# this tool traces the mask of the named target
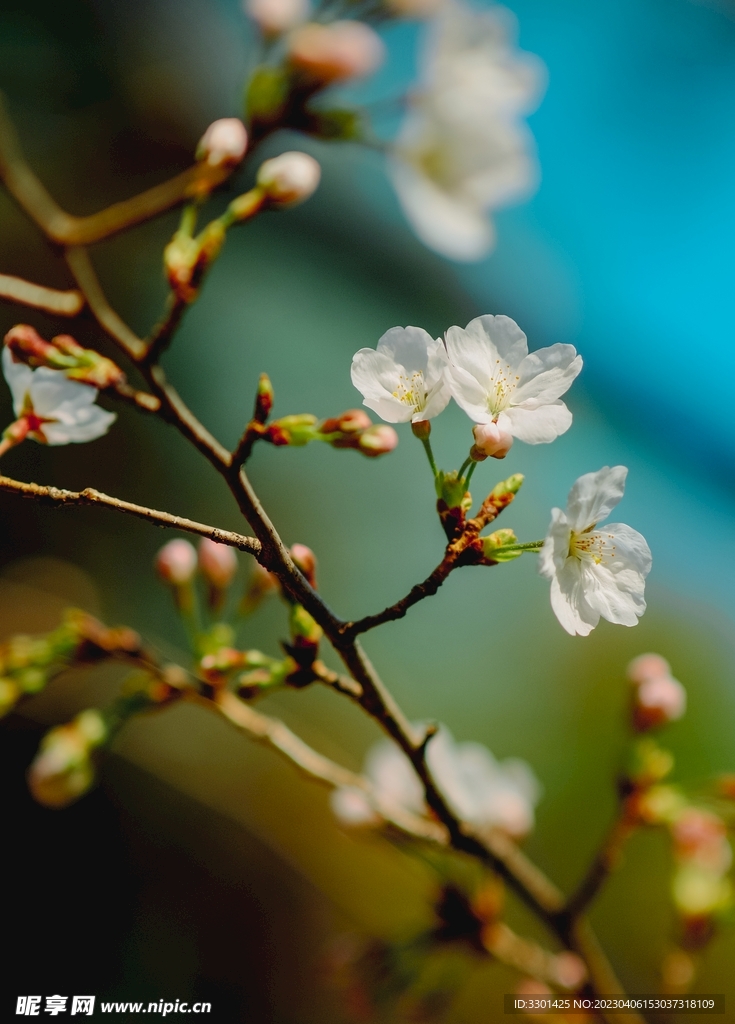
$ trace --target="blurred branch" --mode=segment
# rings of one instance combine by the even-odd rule
[[[90,260],[87,250],[82,247],[71,247],[65,253],[66,261],[75,279],[95,318],[103,329],[122,349],[129,358],[137,361],[145,352],[145,344],[128,326],[111,307],[103,291]]]
[[[84,298],[80,292],[76,290],[63,291],[39,285],[11,275],[0,274],[0,298],[62,316],[73,317],[79,314],[84,306]]]
[[[617,814],[592,861],[586,874],[573,894],[569,897],[565,910],[571,921],[580,916],[595,898],[609,876],[613,872],[620,862],[624,845],[636,828],[636,823],[629,811],[629,802],[624,800],[620,802]]]
[[[29,166],[22,152],[18,136],[7,112],[4,98],[0,94],[0,177],[15,200],[41,229],[50,241],[62,246],[76,246],[92,244],[154,217],[183,202],[203,189],[210,191],[228,178],[233,167],[224,165],[215,168],[206,163],[199,163],[172,178],[129,199],[118,202],[95,214],[79,217],[66,213],[54,200]]]
[[[112,497],[91,488],[78,492],[14,480],[6,476],[0,476],[0,490],[37,500],[41,502],[58,506],[69,506],[96,505],[108,508],[134,516],[163,527],[169,527],[196,534],[214,541],[234,547],[258,557],[261,551],[261,545],[256,539],[200,523],[191,520]]]

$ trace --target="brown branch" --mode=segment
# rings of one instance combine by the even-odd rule
[[[65,253],[66,261],[95,318],[106,333],[113,339],[129,358],[137,361],[145,354],[146,348],[145,343],[137,336],[111,307],[103,291],[90,260],[87,250],[82,247],[70,247]]]
[[[346,624],[343,628],[344,634],[353,637],[373,629],[385,623],[403,618],[411,607],[428,597],[435,595],[457,564],[444,558],[441,562],[423,582],[415,585],[404,598],[380,612]]]
[[[271,746],[310,777],[334,787],[348,786],[361,790],[381,817],[401,831],[416,838],[446,844],[446,831],[435,823],[384,800],[367,778],[347,769],[311,748],[281,721],[257,711],[228,690],[222,690],[211,700],[200,697],[197,702],[218,710],[229,722],[255,739]]]
[[[7,112],[4,101],[0,94],[0,177],[15,200],[51,241],[61,246],[82,246],[103,240],[121,231],[148,220],[185,201],[202,190],[210,191],[218,186],[230,176],[233,168],[224,165],[214,168],[205,163],[199,163],[170,179],[131,198],[118,202],[95,214],[81,217],[70,215],[57,204],[29,166],[22,152],[17,134]]]
[[[620,804],[618,812],[587,871],[574,893],[568,899],[565,910],[570,920],[574,920],[584,913],[595,898],[610,875],[617,867],[622,859],[623,849],[628,839],[638,826],[635,819],[630,812],[630,802],[624,799]]]
[[[80,313],[84,306],[84,298],[78,290],[69,290],[63,291],[39,285],[11,275],[0,274],[0,298],[61,316],[74,317]]]
[[[261,545],[256,539],[237,533],[220,529],[185,518],[132,503],[110,496],[91,488],[78,492],[14,480],[6,476],[0,476],[0,490],[57,506],[72,506],[97,505],[134,516],[162,527],[168,527],[195,534],[238,549],[258,557],[261,553]]]

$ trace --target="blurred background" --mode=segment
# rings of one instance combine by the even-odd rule
[[[417,324],[435,335],[484,312],[508,314],[527,332],[531,348],[569,341],[585,356],[585,370],[569,396],[575,426],[552,446],[515,446],[501,469],[528,477],[507,521],[524,540],[544,536],[550,506],[561,504],[576,477],[608,463],[631,467],[620,517],[646,535],[654,555],[646,615],[634,630],[602,624],[588,639],[568,637],[557,624],[533,560],[455,573],[435,598],[366,638],[365,647],[410,717],[445,721],[457,739],[482,741],[497,755],[526,758],[545,787],[528,853],[566,890],[579,878],[613,810],[615,777],[624,749],[625,664],[636,653],[660,651],[689,691],[689,713],[664,738],[676,755],[675,779],[693,782],[735,768],[733,630],[735,615],[735,454],[732,240],[735,226],[735,3],[629,0],[594,5],[577,0],[515,0],[520,44],[548,65],[549,90],[531,121],[543,177],[533,200],[497,215],[498,247],[478,265],[452,265],[423,248],[404,221],[377,153],[306,143],[323,164],[323,185],[303,209],[263,216],[231,237],[166,361],[167,371],[198,415],[227,445],[234,444],[251,409],[257,374],[268,371],[276,391],[275,415],[308,411],[324,417],[360,403],[348,377],[352,354],[394,325]],[[346,1019],[320,967],[330,942],[342,932],[395,939],[428,922],[432,875],[420,861],[376,838],[357,838],[338,829],[323,790],[205,713],[187,707],[129,724],[104,765],[101,788],[66,812],[41,809],[27,797],[23,775],[44,728],[112,695],[120,675],[101,671],[63,677],[2,726],[5,885],[22,898],[5,925],[13,937],[6,972],[8,1013],[17,993],[88,992],[115,999],[212,999],[215,1020],[313,1024]],[[199,136],[214,118],[239,114],[250,41],[237,0],[0,0],[0,81],[30,160],[56,198],[73,213],[89,213],[186,167]],[[286,542],[308,543],[318,554],[320,589],[337,612],[354,618],[393,602],[434,567],[443,548],[430,477],[419,443],[404,428],[395,454],[375,462],[319,445],[299,450],[256,449],[251,477]],[[165,536],[149,526],[99,510],[53,510],[2,495],[0,627],[1,636],[52,629],[69,603],[135,628],[174,657],[185,636],[150,563]],[[87,486],[235,530],[243,525],[221,481],[172,431],[120,407],[117,427],[95,444],[48,450],[30,443],[6,455],[2,470],[17,478],[74,488]],[[668,848],[663,835],[638,834],[591,915],[627,989],[654,992],[661,960],[671,943]],[[160,256],[178,221],[174,213],[92,250],[112,304],[142,334],[158,317],[166,294]],[[356,769],[379,731],[335,693],[311,690],[274,695],[261,703],[325,752]],[[66,269],[4,194],[0,196],[0,271],[68,288]],[[480,964],[448,1016],[453,1023],[501,1019],[499,994],[512,991],[513,975],[496,965]],[[399,24],[385,30],[391,59],[360,96],[392,96],[412,78],[417,28]],[[707,950],[696,990],[731,993],[735,930],[721,933]],[[432,439],[441,465],[458,465],[470,441],[468,420],[455,406],[436,423]],[[274,602],[247,623],[240,641],[274,654],[287,628]],[[66,325],[2,303],[0,330],[28,321],[48,337]],[[472,482],[477,497],[491,488],[500,467],[483,463]],[[509,920],[526,934],[543,935],[521,908],[511,904]],[[90,321],[78,340],[108,350]],[[269,150],[293,148],[294,138],[278,137]],[[2,390],[4,424],[12,417],[8,392]]]

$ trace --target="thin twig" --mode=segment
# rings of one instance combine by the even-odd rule
[[[70,290],[62,291],[33,283],[21,278],[10,275],[0,274],[0,298],[58,315],[68,317],[76,317],[84,307],[85,301],[83,295],[77,290]]]
[[[131,330],[110,305],[103,291],[90,260],[87,250],[83,247],[71,247],[65,251],[66,261],[95,318],[104,330],[122,349],[129,358],[137,361],[144,355],[146,348],[145,343]]]
[[[118,202],[95,214],[81,217],[70,215],[57,204],[29,166],[22,152],[16,131],[8,115],[2,95],[0,95],[0,177],[15,200],[51,241],[61,246],[76,246],[92,244],[154,217],[183,202],[202,189],[210,191],[218,186],[231,175],[233,168],[224,164],[215,168],[205,163],[198,163],[172,178],[131,198]]]
[[[71,506],[97,505],[134,516],[159,526],[173,528],[192,533],[238,549],[258,557],[261,553],[261,543],[254,538],[230,531],[220,529],[185,518],[132,503],[110,496],[91,488],[78,492],[14,480],[6,476],[0,476],[0,491],[13,493],[57,506]]]

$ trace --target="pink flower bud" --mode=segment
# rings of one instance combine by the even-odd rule
[[[630,662],[627,668],[627,677],[632,683],[640,685],[649,679],[661,676],[669,676],[671,669],[669,663],[658,654],[648,653],[637,657]]]
[[[279,35],[295,27],[307,19],[309,12],[309,0],[245,0],[243,7],[246,13],[258,26],[264,35],[271,36]]]
[[[707,870],[722,873],[728,871],[732,858],[732,853],[727,837],[727,829],[723,820],[713,813],[696,807],[688,807],[678,817],[672,827],[672,835],[675,853],[679,861],[692,863]]]
[[[197,160],[204,161],[212,167],[229,166],[233,167],[241,162],[246,152],[248,141],[247,131],[244,124],[237,118],[223,118],[215,121],[209,126],[199,142],[196,152]]]
[[[393,451],[398,443],[398,436],[395,430],[387,424],[375,424],[368,429],[360,436],[359,448],[362,453],[369,457],[376,457]]]
[[[646,680],[637,689],[634,699],[634,712],[638,728],[649,728],[667,723],[681,718],[686,710],[686,692],[681,683],[669,676],[656,676]]]
[[[483,458],[490,457],[501,459],[505,457],[513,444],[513,437],[508,431],[499,427],[497,423],[492,422],[487,424],[478,424],[473,427],[473,433],[475,440],[475,445],[473,452],[480,454]],[[483,459],[476,459],[477,462]]]
[[[200,571],[209,584],[219,590],[224,590],[230,585],[238,567],[237,557],[234,550],[230,546],[212,541],[208,538],[202,538],[199,545],[198,559]]]
[[[350,409],[335,417],[330,418],[324,421],[320,427],[320,433],[325,434],[339,432],[353,434],[369,428],[373,425],[370,417],[361,409]]]
[[[306,200],[312,195],[318,186],[321,175],[320,165],[312,156],[299,151],[288,151],[274,158],[265,161],[259,169],[257,176],[257,185],[264,190],[271,202],[279,206],[290,206]]]
[[[160,549],[155,560],[155,567],[160,577],[167,583],[177,587],[189,583],[193,577],[197,567],[197,558],[195,549],[189,542],[183,539],[176,539],[169,542]]]
[[[354,827],[365,826],[375,826],[379,824],[381,819],[372,807],[365,793],[356,787],[341,786],[331,792],[330,799],[331,809],[341,824]]]
[[[314,552],[307,546],[296,542],[291,549],[291,555],[295,563],[307,579],[312,587],[316,587],[316,569],[317,561]]]
[[[587,968],[582,959],[576,953],[565,951],[554,956],[554,972],[558,983],[567,990],[577,990],[587,977]]]
[[[291,38],[289,56],[291,64],[311,77],[325,84],[365,76],[376,70],[384,58],[385,46],[375,31],[363,22],[352,20],[343,20],[327,24],[309,23],[297,30]]]

